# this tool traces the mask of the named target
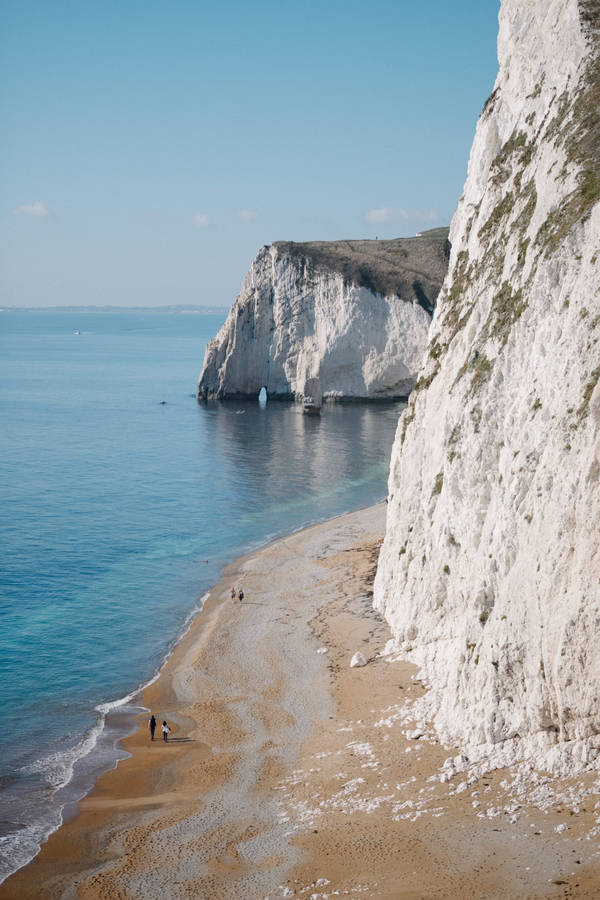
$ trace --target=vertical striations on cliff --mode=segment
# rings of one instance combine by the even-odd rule
[[[448,268],[448,228],[439,228],[414,238],[381,241],[279,242],[262,248],[253,262],[227,320],[216,337],[208,345],[198,387],[198,399],[256,397],[263,386],[274,398],[301,398],[308,379],[318,379],[325,397],[356,399],[380,399],[407,396],[414,385],[423,356],[435,300]]]
[[[429,685],[430,710],[443,741],[461,745],[469,758],[508,763],[535,753],[539,764],[563,772],[596,763],[600,739],[600,219],[600,0],[502,0],[498,49],[500,67],[495,87],[481,114],[471,153],[466,186],[452,223],[450,268],[435,311],[427,359],[398,429],[391,462],[387,530],[376,579],[375,604],[388,618],[398,647],[422,667]]]

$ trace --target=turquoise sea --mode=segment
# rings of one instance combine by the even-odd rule
[[[97,776],[119,758],[118,741],[141,686],[153,677],[226,562],[283,534],[382,499],[386,494],[388,460],[401,405],[327,405],[321,417],[306,417],[294,403],[196,404],[194,392],[207,340],[215,334],[226,315],[173,312],[80,310],[63,311],[0,311],[0,499],[0,667],[4,724],[0,732],[0,880],[27,862]]]

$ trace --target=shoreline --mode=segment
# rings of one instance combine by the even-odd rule
[[[74,772],[67,781],[55,789],[60,800],[48,809],[49,818],[53,816],[60,820],[44,827],[43,836],[37,835],[35,841],[37,848],[34,852],[26,851],[28,859],[0,880],[0,887],[22,869],[34,862],[48,839],[78,814],[80,803],[93,792],[98,781],[104,774],[112,771],[131,754],[124,749],[123,742],[138,730],[140,718],[145,712],[142,699],[144,691],[160,678],[172,655],[204,610],[204,604],[228,572],[244,560],[257,554],[279,541],[292,537],[310,528],[319,526],[370,507],[362,507],[357,510],[345,511],[331,518],[302,524],[285,534],[268,535],[244,548],[240,555],[220,564],[219,575],[215,583],[203,592],[186,616],[176,637],[172,639],[158,666],[149,678],[121,697],[111,701],[103,701],[92,709],[97,718],[68,753],[76,753],[94,735],[92,748],[75,757]],[[31,826],[38,831],[38,825],[35,821]],[[379,505],[382,500],[373,505]]]
[[[36,837],[38,849],[31,856],[31,851],[25,851],[29,858],[0,880],[0,887],[15,874],[32,863],[36,858],[44,845],[53,834],[78,815],[79,805],[94,789],[99,778],[115,769],[119,763],[130,755],[123,747],[123,742],[137,731],[140,717],[145,711],[142,702],[143,692],[158,679],[180,641],[187,635],[195,620],[202,612],[204,603],[210,592],[205,591],[183,622],[180,633],[171,643],[154,673],[148,680],[116,700],[103,702],[93,708],[97,718],[67,754],[74,757],[72,774],[69,779],[54,789],[59,801],[49,806],[48,817],[55,816],[59,821],[47,826],[42,837]],[[92,740],[89,750],[83,749]],[[10,831],[5,837],[14,837]],[[32,823],[31,827],[36,828],[38,823]]]
[[[129,756],[101,775],[72,818],[51,835],[36,858],[0,885],[0,897],[255,897],[356,895],[384,897],[461,897],[468,889],[473,897],[593,897],[599,867],[581,841],[589,824],[583,815],[569,822],[569,833],[558,835],[549,827],[558,814],[524,810],[516,823],[477,812],[484,794],[488,809],[500,803],[502,773],[493,773],[467,793],[432,779],[449,753],[429,733],[408,737],[405,703],[424,694],[413,665],[380,657],[390,632],[371,607],[372,580],[385,520],[385,503],[299,530],[229,564],[155,678],[143,689],[141,703],[173,727],[169,743],[149,742],[146,711],[137,715],[138,729],[121,743]],[[365,668],[349,669],[349,659],[360,648],[369,661]],[[244,604],[230,601],[231,584],[245,587]],[[573,881],[573,852],[577,852],[577,882]]]
[[[222,566],[219,579],[211,588],[202,594],[196,607],[190,611],[183,624],[179,636],[174,640],[165,654],[160,665],[148,681],[116,700],[100,704],[95,710],[105,718],[93,749],[78,760],[89,760],[94,754],[104,734],[113,728],[116,733],[110,740],[114,747],[111,760],[92,767],[93,775],[81,776],[77,774],[58,791],[66,791],[74,787],[74,796],[67,798],[60,812],[61,822],[48,832],[36,854],[25,863],[5,878],[0,887],[0,896],[4,896],[3,892],[7,885],[12,885],[16,876],[35,865],[47,842],[78,818],[82,805],[96,790],[100,781],[114,773],[121,764],[131,758],[133,748],[131,740],[136,733],[143,732],[145,723],[149,715],[145,700],[146,692],[163,677],[172,659],[191,632],[190,640],[195,640],[196,629],[200,638],[205,625],[204,616],[217,610],[228,600],[230,588],[226,588],[223,596],[219,596],[220,587],[235,577],[244,563],[274,546],[304,532],[371,509],[367,507],[343,513],[330,519],[300,526],[288,534],[266,539],[266,543],[261,542]],[[85,742],[87,734],[98,727],[97,722],[80,739]],[[114,723],[115,717],[124,717],[126,722]],[[80,792],[77,786],[78,782],[86,784]]]

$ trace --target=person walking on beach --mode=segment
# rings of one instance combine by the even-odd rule
[[[165,720],[163,720],[162,729],[164,743],[168,742],[168,734],[170,733],[170,729]]]
[[[236,591],[235,587],[232,587],[231,592],[231,598],[233,601],[236,597]]]
[[[154,741],[154,736],[156,728],[156,724],[157,724],[154,714],[152,714],[150,719],[149,722],[149,728],[151,736],[151,740]]]
[[[244,597],[244,592],[241,588],[238,593],[239,602],[242,602]]]

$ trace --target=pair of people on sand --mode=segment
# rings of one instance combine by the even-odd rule
[[[243,601],[244,597],[244,592],[241,588],[237,594],[237,599],[241,602]],[[234,600],[236,599],[236,591],[235,587],[232,587],[231,592],[231,599]]]
[[[154,736],[157,724],[157,721],[153,713],[149,721],[149,728],[151,736],[151,740],[154,741]],[[170,729],[165,719],[164,721],[163,719],[162,728],[163,739],[166,743],[168,740],[168,734],[170,733]]]

